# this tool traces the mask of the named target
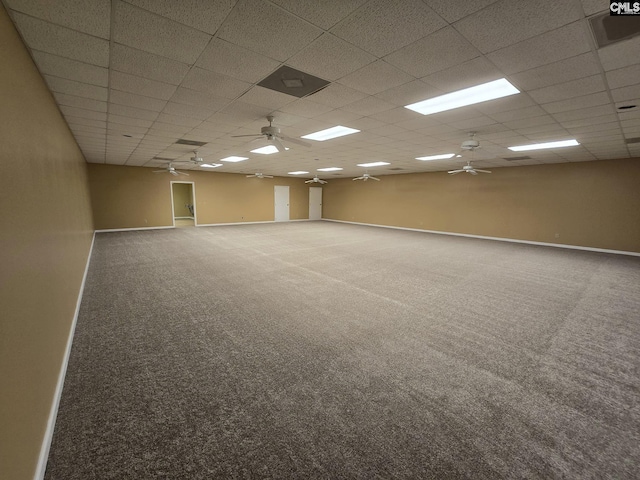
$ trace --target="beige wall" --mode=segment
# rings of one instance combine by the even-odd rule
[[[332,180],[325,188],[323,204],[323,218],[422,229],[636,252],[640,252],[640,159],[616,160],[502,168],[494,168],[492,174],[472,176],[467,174],[449,175],[445,172],[384,176],[380,182],[354,182],[350,179]]]
[[[168,174],[154,174],[150,168],[94,164],[89,164],[88,168],[94,219],[96,229],[112,229],[172,226],[170,182],[178,178]],[[181,177],[180,180],[194,182],[194,190],[197,224],[209,224],[266,221],[274,221],[274,185],[290,185],[290,216],[292,220],[308,218],[308,187],[302,179],[278,177],[271,179],[248,178],[244,175],[215,172],[204,172],[191,170],[188,177]]]
[[[85,162],[49,92],[2,6],[0,6],[0,216],[2,223],[0,234],[0,478],[14,480],[33,479],[71,326],[92,237],[92,225]]]

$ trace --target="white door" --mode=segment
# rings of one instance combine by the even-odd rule
[[[274,194],[275,212],[275,221],[289,221],[289,186],[275,186]]]
[[[322,217],[322,187],[309,187],[309,220],[320,220]]]

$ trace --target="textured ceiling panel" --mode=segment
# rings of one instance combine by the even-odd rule
[[[150,166],[163,161],[153,157],[187,159],[192,155],[193,146],[174,143],[180,138],[207,142],[200,152],[211,161],[234,154],[250,157],[246,162],[226,163],[215,172],[284,174],[295,169],[313,172],[322,165],[344,168],[330,176],[350,176],[363,170],[356,163],[383,159],[391,165],[373,168],[378,175],[447,170],[465,159],[420,162],[415,156],[459,151],[461,142],[474,130],[482,146],[476,157],[494,168],[627,157],[638,153],[638,144],[623,141],[640,136],[640,107],[619,109],[640,104],[640,36],[597,50],[590,31],[588,16],[607,11],[606,2],[591,0],[565,2],[518,0],[325,0],[317,3],[288,0],[85,0],[3,0],[88,162]],[[308,149],[291,143],[291,151],[266,156],[250,153],[249,139],[232,135],[259,133],[269,114],[275,117],[274,123],[286,136],[297,137],[339,124],[361,130],[356,134],[312,144]],[[407,109],[405,105],[505,77],[522,93],[426,116]],[[258,82],[285,65],[330,81],[326,88],[301,99],[259,87]],[[508,146],[576,137],[582,146],[529,153],[525,159],[510,162]],[[615,16],[607,20],[615,27]]]

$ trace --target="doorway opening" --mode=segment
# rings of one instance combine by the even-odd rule
[[[172,215],[174,227],[191,227],[197,225],[195,201],[195,184],[192,182],[171,181],[171,188]]]

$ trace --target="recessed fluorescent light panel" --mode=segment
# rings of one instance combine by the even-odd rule
[[[204,163],[199,165],[200,167],[209,168],[216,168],[222,166],[222,164],[204,164]]]
[[[317,171],[321,171],[326,172],[343,170],[343,168],[337,167],[328,167],[326,168],[321,168],[317,169]]]
[[[558,148],[581,145],[574,139],[569,140],[559,141],[553,142],[541,143],[537,144],[525,145],[509,147],[508,148],[513,151],[522,151],[543,149]]]
[[[478,103],[520,93],[519,90],[504,78],[461,90],[405,106],[405,108],[412,110],[424,115],[432,114]]]
[[[309,139],[319,141],[323,141],[355,133],[360,132],[360,130],[342,126],[336,126],[330,128],[306,135],[302,136],[301,138]]]
[[[307,171],[292,171],[287,173],[291,175],[297,175],[306,174],[310,173]]]
[[[429,156],[421,157],[416,157],[417,160],[426,161],[436,160],[452,158],[456,155],[452,153],[450,154],[442,154]]]
[[[269,145],[262,147],[250,151],[253,153],[264,154],[266,155],[276,153],[279,151],[274,145]]]
[[[220,161],[229,162],[238,162],[243,161],[248,159],[248,157],[230,156],[220,160]]]
[[[357,164],[357,166],[364,167],[372,167],[379,166],[388,165],[391,163],[385,162],[380,161],[378,162],[373,162],[369,163]]]

